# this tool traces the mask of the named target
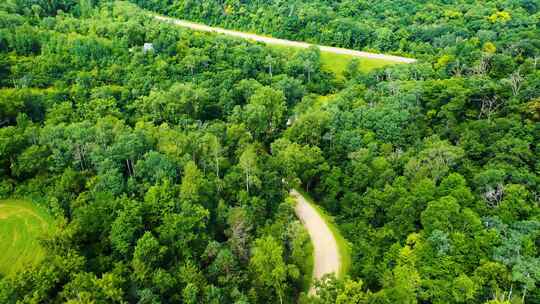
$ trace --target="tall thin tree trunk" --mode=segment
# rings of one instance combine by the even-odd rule
[[[136,172],[135,171],[134,166],[133,162],[134,164],[133,160],[130,159],[130,164],[132,173],[134,176]]]
[[[246,170],[246,190],[249,195],[249,174]]]
[[[132,176],[132,172],[131,171],[129,159],[126,159],[126,164],[129,177],[130,176]]]
[[[216,161],[215,159],[216,163],[216,177],[219,178],[219,158],[220,157],[216,156]]]

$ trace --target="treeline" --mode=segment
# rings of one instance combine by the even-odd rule
[[[536,36],[537,16],[540,6],[537,1],[521,0],[507,0],[483,2],[473,1],[449,1],[431,0],[427,1],[399,0],[367,1],[363,0],[327,1],[320,0],[272,1],[203,0],[145,1],[131,0],[142,7],[180,18],[236,29],[267,34],[277,37],[356,49],[361,49],[424,56],[437,54],[442,49],[452,48],[464,40],[477,39],[479,43],[493,42],[498,47],[520,47],[522,52],[534,51],[534,46],[538,47],[538,34]]]
[[[0,80],[0,197],[26,197],[44,206],[58,219],[55,232],[41,242],[48,254],[41,263],[0,279],[0,303],[247,303],[294,302],[312,275],[307,263],[311,254],[309,237],[294,216],[286,185],[282,181],[280,159],[269,154],[269,146],[284,129],[292,107],[308,93],[324,93],[333,90],[330,75],[320,72],[319,52],[313,48],[288,59],[276,51],[257,44],[183,30],[153,20],[131,4],[119,3],[94,6],[88,1],[28,3],[18,1],[0,4]]]

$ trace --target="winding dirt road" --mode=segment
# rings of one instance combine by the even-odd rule
[[[342,258],[335,237],[325,221],[309,202],[298,192],[292,188],[290,193],[296,200],[295,212],[297,216],[306,228],[313,243],[314,257],[313,279],[321,279],[325,274],[334,273],[338,276],[341,266]],[[308,48],[314,45],[308,43],[268,37],[264,36],[225,29],[162,16],[153,16],[159,20],[198,31],[213,32],[225,35],[262,42],[268,44],[278,45],[301,48]],[[372,53],[327,46],[316,45],[322,51],[336,54],[353,56],[361,58],[381,59],[398,63],[415,63],[416,59],[402,57],[389,55]],[[312,296],[315,294],[316,289],[312,286],[309,292]]]
[[[309,43],[288,40],[269,37],[248,33],[224,29],[217,27],[212,27],[202,24],[161,16],[155,16],[156,19],[174,24],[179,26],[188,28],[199,31],[211,32],[252,40],[269,44],[287,46],[301,48],[308,48],[314,45]],[[337,54],[354,56],[354,57],[386,60],[401,63],[411,63],[416,62],[416,59],[383,54],[372,53],[348,49],[319,45],[315,45],[322,51]]]
[[[341,259],[337,243],[332,232],[325,222],[324,220],[308,201],[299,193],[296,190],[292,189],[290,193],[296,199],[297,203],[295,207],[295,212],[297,216],[306,228],[312,241],[314,249],[314,260],[313,279],[321,279],[325,274],[334,273],[337,275],[339,271],[341,263]],[[315,294],[315,290],[312,285],[309,292],[311,295]]]

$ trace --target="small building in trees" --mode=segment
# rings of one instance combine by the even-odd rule
[[[154,48],[152,43],[144,43],[143,48],[143,52],[146,53],[150,51],[154,51]]]

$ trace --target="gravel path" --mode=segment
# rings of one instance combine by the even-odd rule
[[[312,241],[314,249],[314,262],[313,279],[321,279],[326,274],[333,273],[338,274],[341,264],[341,257],[339,252],[337,243],[332,232],[324,220],[309,202],[299,193],[292,188],[291,194],[296,200],[295,212],[297,216],[306,228]],[[160,16],[154,16],[159,20],[172,23],[176,25],[200,31],[212,32],[270,44],[302,48],[308,48],[313,45],[308,43],[268,37],[253,34],[213,27],[187,21]],[[321,51],[337,54],[351,55],[356,57],[386,60],[402,63],[411,63],[416,62],[416,59],[402,57],[382,54],[371,53],[348,49],[317,45]],[[312,285],[309,292],[311,295],[315,295],[315,290]]]
[[[219,33],[222,34],[261,42],[270,44],[295,47],[300,48],[308,48],[313,45],[308,43],[274,38],[248,33],[224,29],[191,22],[162,16],[155,16],[156,19],[172,23],[176,25],[189,28],[194,30]],[[401,57],[397,56],[373,53],[327,46],[317,45],[321,51],[337,54],[349,55],[361,58],[365,58],[378,59],[403,63],[411,63],[416,62],[416,59]]]
[[[295,207],[295,212],[297,216],[306,228],[312,241],[314,249],[314,266],[313,279],[320,279],[324,275],[330,273],[334,273],[337,275],[340,269],[341,259],[338,249],[337,243],[334,236],[322,217],[318,213],[302,195],[293,189],[290,194],[296,199],[297,203]],[[314,294],[315,290],[312,286],[309,292],[310,294]]]

